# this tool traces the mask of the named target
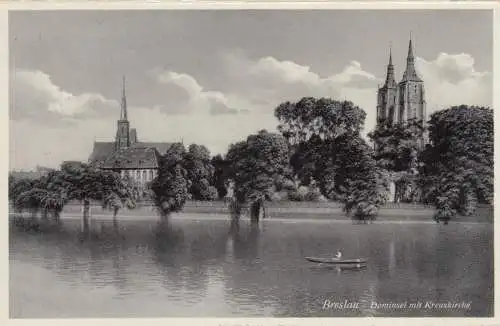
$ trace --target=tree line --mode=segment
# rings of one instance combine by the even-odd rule
[[[492,204],[493,191],[493,112],[492,108],[462,105],[435,112],[428,121],[409,121],[403,124],[380,124],[368,134],[368,140],[362,137],[366,116],[365,111],[349,101],[338,101],[327,98],[305,97],[296,102],[283,102],[273,111],[278,121],[277,132],[259,131],[230,146],[226,154],[211,156],[206,146],[193,144],[186,149],[182,143],[174,143],[160,159],[158,174],[149,186],[151,198],[162,217],[181,210],[188,199],[213,200],[229,197],[232,216],[238,220],[243,206],[250,206],[251,220],[258,221],[266,202],[272,200],[331,200],[343,203],[347,215],[359,220],[372,220],[376,218],[380,206],[389,200],[391,183],[395,186],[394,202],[420,202],[436,206],[435,220],[446,222],[457,214],[471,215],[478,203]],[[15,208],[22,210],[41,211],[44,215],[51,214],[57,219],[62,207],[71,199],[81,200],[84,205],[91,199],[101,201],[105,207],[113,208],[115,217],[120,207],[131,207],[140,199],[134,191],[132,182],[120,178],[117,173],[100,171],[82,163],[80,168],[65,166],[38,180],[15,180],[9,177],[9,196]],[[423,148],[417,140],[422,136],[428,137],[428,144]]]

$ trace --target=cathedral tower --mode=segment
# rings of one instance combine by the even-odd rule
[[[398,85],[399,99],[398,122],[407,122],[408,120],[425,121],[426,117],[426,106],[424,84],[416,72],[413,53],[412,40],[410,39],[409,44],[406,68],[401,81]]]
[[[125,77],[123,77],[123,88],[121,106],[121,114],[120,118],[117,122],[117,130],[115,142],[115,149],[119,149],[128,148],[130,145],[130,124],[127,117],[127,107],[125,89]]]
[[[377,123],[379,124],[385,121],[392,123],[395,118],[397,99],[397,86],[395,81],[394,72],[394,67],[392,63],[392,49],[390,49],[389,56],[389,63],[387,67],[387,71],[386,78],[384,85],[378,90],[377,113]]]
[[[426,118],[426,105],[424,84],[423,80],[419,77],[416,71],[412,40],[410,36],[406,66],[402,79],[397,85],[394,78],[394,68],[392,62],[392,50],[390,53],[385,84],[378,89],[377,108],[377,125],[384,123],[406,123],[411,120],[420,121],[425,128]],[[426,134],[418,141],[421,147],[425,146]]]

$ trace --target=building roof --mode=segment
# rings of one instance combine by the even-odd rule
[[[154,148],[158,151],[160,155],[165,155],[168,150],[172,145],[172,143],[158,142],[138,142],[134,144],[133,143],[132,147],[147,147]]]
[[[115,148],[115,142],[94,142],[94,146],[93,151],[90,156],[89,159],[90,162],[99,162],[103,161],[107,158],[114,152]]]
[[[109,159],[112,155],[116,161],[117,156],[116,155],[115,142],[94,142],[94,148],[89,158],[89,162],[90,162],[98,166],[102,167],[105,162],[108,166],[110,163]],[[126,150],[121,150],[119,155],[126,158],[130,155],[140,155],[141,150],[143,150],[147,148],[151,149],[155,149],[159,155],[164,155],[172,144],[171,143],[155,142],[138,142],[133,144]],[[135,160],[131,158],[132,162]]]
[[[159,164],[159,160],[160,154],[156,148],[144,147],[136,147],[131,147],[115,151],[104,160],[100,166],[101,168],[106,169],[154,169],[158,168]]]

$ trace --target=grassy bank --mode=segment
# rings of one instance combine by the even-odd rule
[[[348,219],[342,209],[342,204],[331,202],[270,202],[266,204],[266,212],[269,219],[327,219],[344,220]],[[435,208],[419,204],[391,203],[384,206],[380,209],[378,220],[432,220]],[[202,202],[188,201],[181,213],[175,215],[184,215],[195,216],[198,218],[213,218],[214,215],[221,216],[228,216],[229,212],[227,204],[221,201],[207,202]],[[154,207],[151,204],[143,203],[133,210],[124,209],[119,212],[119,217],[130,219],[135,217],[138,218],[155,218],[157,214]],[[470,216],[458,216],[456,220],[463,221],[491,223],[493,220],[493,209],[488,206],[480,206],[474,215]],[[61,218],[70,217],[81,216],[81,207],[79,203],[71,203],[65,207]],[[112,213],[103,209],[95,202],[92,206],[92,216],[111,217]],[[248,218],[248,213],[244,212],[242,218]]]

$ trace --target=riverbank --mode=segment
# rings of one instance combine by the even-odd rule
[[[300,221],[314,220],[335,221],[352,221],[344,214],[341,204],[330,202],[271,202],[266,204],[267,221],[283,221],[287,220]],[[419,204],[391,203],[380,208],[379,215],[376,221],[433,221],[434,208]],[[229,210],[227,204],[219,201],[209,202],[200,202],[188,201],[181,212],[172,214],[172,219],[229,219]],[[130,220],[157,219],[158,215],[153,205],[144,203],[132,210],[124,209],[119,211],[118,220]],[[453,220],[463,222],[486,223],[493,223],[493,209],[488,206],[480,206],[472,216],[458,216]],[[73,219],[81,217],[81,205],[76,202],[65,206],[61,216],[62,219]],[[95,202],[91,209],[92,217],[96,219],[112,219],[112,212],[104,209]],[[243,211],[242,220],[249,219],[248,212]]]

